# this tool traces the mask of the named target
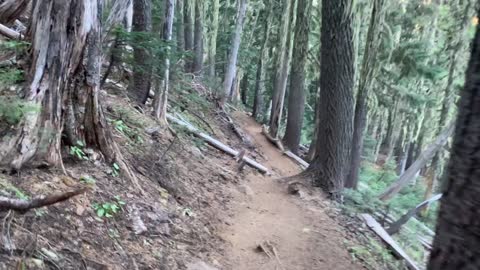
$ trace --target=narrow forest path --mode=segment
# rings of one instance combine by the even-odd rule
[[[243,192],[237,196],[232,203],[234,215],[225,228],[222,236],[228,242],[227,259],[228,269],[237,270],[295,270],[334,269],[341,270],[364,269],[359,265],[353,263],[345,245],[345,236],[338,224],[326,214],[325,210],[319,206],[286,193],[286,185],[277,179],[297,174],[300,170],[298,166],[269,143],[261,133],[261,126],[244,113],[238,112],[233,116],[237,122],[252,138],[258,150],[267,159],[262,163],[275,171],[272,176],[264,176],[254,173],[249,173],[245,178]],[[274,247],[278,256],[278,260],[274,257],[270,258],[264,253],[255,251],[258,244],[268,240]]]

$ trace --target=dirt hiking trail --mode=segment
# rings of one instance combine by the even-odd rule
[[[237,270],[307,270],[322,269],[351,270],[364,268],[358,264],[353,262],[345,244],[345,234],[339,224],[327,215],[325,208],[311,200],[288,194],[287,184],[279,179],[300,173],[300,168],[287,157],[281,154],[261,133],[261,126],[244,113],[239,112],[234,115],[235,120],[252,138],[258,151],[262,154],[265,159],[260,161],[274,172],[272,176],[263,176],[257,173],[250,173],[246,175],[242,190],[232,201],[233,217],[226,225],[221,235],[228,243],[226,265],[228,269]],[[268,251],[262,252],[257,249],[260,243],[266,243],[262,246]]]

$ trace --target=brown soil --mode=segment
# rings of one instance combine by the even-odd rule
[[[264,164],[275,172],[271,177],[265,177],[250,173],[244,178],[243,193],[236,196],[232,205],[235,214],[233,218],[223,230],[222,234],[229,244],[227,251],[229,269],[239,270],[276,269],[300,270],[323,269],[364,269],[359,265],[353,263],[345,245],[346,236],[337,222],[328,216],[329,207],[318,192],[309,195],[307,190],[301,198],[288,194],[285,181],[279,181],[280,178],[294,175],[300,172],[300,168],[272,145],[261,133],[261,126],[252,119],[243,113],[237,113],[235,117],[238,123],[251,135],[257,148],[265,158]],[[270,248],[275,247],[275,254],[262,252],[258,252],[257,246],[265,241]]]

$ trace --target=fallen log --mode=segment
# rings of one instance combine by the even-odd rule
[[[307,169],[308,168],[310,164],[293,153],[290,151],[288,150],[284,152],[284,154],[292,159],[298,163],[303,169]]]
[[[223,112],[223,115],[226,120],[230,126],[230,127],[234,132],[249,149],[253,149],[255,148],[251,138],[243,130],[237,126],[231,117],[225,112]]]
[[[202,132],[195,127],[191,124],[184,120],[181,120],[167,113],[167,119],[172,122],[177,124],[187,129],[191,133],[207,142],[207,143],[220,150],[234,157],[239,157],[240,152],[228,146],[208,135]],[[270,174],[269,170],[264,166],[252,159],[248,157],[244,156],[243,159],[246,163],[248,165],[258,170],[264,174]]]
[[[368,227],[378,235],[390,248],[397,256],[405,260],[409,269],[416,270],[421,270],[415,263],[405,252],[395,241],[385,230],[371,215],[367,214],[360,214],[360,217],[363,218]]]
[[[285,152],[285,149],[280,139],[278,138],[273,138],[269,133],[266,126],[267,125],[263,125],[262,128],[262,133],[268,140],[274,144],[283,152]]]
[[[12,39],[19,39],[23,38],[23,35],[18,32],[17,32],[2,24],[0,24],[0,34],[5,36],[6,37]]]
[[[89,189],[85,188],[75,190],[63,193],[55,194],[48,196],[41,196],[35,197],[30,200],[17,199],[0,196],[0,212],[11,210],[22,212],[25,212],[32,209],[51,205],[70,199],[70,198],[86,192]]]

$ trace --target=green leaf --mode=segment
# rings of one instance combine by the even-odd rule
[[[118,164],[117,163],[113,163],[114,170],[115,168],[117,171],[121,169],[120,168]]]
[[[82,141],[78,140],[76,141],[76,145],[81,146],[79,147],[84,147],[84,143]]]
[[[99,208],[98,207],[97,214],[99,217],[103,217],[105,214],[106,213],[104,208]]]

